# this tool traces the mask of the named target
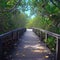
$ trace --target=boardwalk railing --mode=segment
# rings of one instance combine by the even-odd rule
[[[0,60],[1,60],[1,57],[3,57],[3,59],[5,55],[11,50],[14,45],[14,43],[16,43],[21,36],[26,30],[26,28],[22,28],[18,29],[5,33],[1,35],[0,36]]]
[[[37,28],[33,28],[33,31],[39,36],[40,36],[41,39],[44,38],[42,35],[43,32],[47,41],[49,35],[50,36],[57,38],[56,39],[56,60],[60,60],[60,35],[52,32],[41,29]]]

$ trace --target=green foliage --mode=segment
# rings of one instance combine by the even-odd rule
[[[14,7],[18,1],[19,0],[0,0],[0,34],[2,34],[3,33],[14,29],[17,28],[25,27],[26,26],[28,28],[35,27],[40,28],[51,31],[52,32],[54,32],[60,34],[60,1],[58,0],[23,0],[20,2],[18,3],[21,3],[17,5],[16,9],[12,9],[15,11],[11,12],[7,12]],[[55,42],[54,38],[50,37],[49,36],[48,41],[45,41],[49,46],[51,49],[55,47]],[[35,15],[35,17],[34,18],[29,20],[28,22],[27,20],[28,18],[28,17],[25,13],[25,11],[30,11],[28,10],[32,11],[30,13],[30,17],[31,15]],[[27,24],[26,23],[27,21]]]
[[[46,39],[44,40],[46,44],[47,44],[51,51],[55,51],[56,47],[56,42],[55,38],[54,38],[50,36],[49,37],[46,41]]]
[[[19,13],[21,12],[16,8],[20,7],[18,6],[15,8],[17,9],[12,12],[8,12],[9,10],[13,8],[18,1],[19,0],[8,0],[10,1],[6,0],[1,0],[0,3],[0,34],[10,31],[17,28],[25,27],[27,18],[27,15],[23,13]],[[19,4],[18,3],[18,5],[19,5]]]
[[[27,26],[26,25],[27,20],[27,16],[25,14],[21,13],[20,14],[17,10],[17,13],[13,15],[12,14],[12,19],[16,28],[19,28]]]
[[[59,9],[56,7],[55,7],[50,1],[46,7],[46,10],[51,14],[55,13],[53,14],[55,14],[59,12]]]
[[[28,28],[35,27],[44,29],[52,32],[60,34],[60,5],[59,7],[60,3],[60,0],[59,2],[56,0],[32,0],[30,4],[31,8],[31,15],[35,15],[35,17],[28,22],[27,26]],[[47,41],[46,39],[45,41],[49,48],[53,51],[55,51],[55,43],[56,45],[55,41],[56,42],[55,38],[51,37],[49,37]],[[32,4],[31,5],[31,3],[32,3]]]
[[[36,27],[46,29],[48,30],[53,23],[53,21],[49,20],[50,19],[46,17],[46,18],[41,16],[37,16],[34,18],[30,21],[29,20],[28,27]]]

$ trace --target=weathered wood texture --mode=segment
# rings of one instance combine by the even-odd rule
[[[9,56],[7,56],[6,60],[53,60],[51,59],[51,53],[50,50],[45,45],[42,41],[40,41],[39,37],[32,30],[29,29],[24,33],[24,35],[19,39],[18,43],[15,44],[15,49],[12,51],[12,54],[10,54]],[[19,43],[19,44],[18,44]]]
[[[14,44],[15,43],[16,43],[21,36],[26,30],[26,28],[22,28],[18,29],[5,33],[1,35],[0,36],[0,60],[3,58],[4,58],[4,55],[5,57],[12,48],[13,48]]]
[[[48,36],[49,35],[56,38],[56,60],[60,60],[60,35],[52,32],[41,29],[37,28],[33,28],[33,30],[39,37],[40,35],[40,39],[43,40],[43,38],[46,38],[47,40]],[[37,34],[37,32],[38,32],[38,33]],[[40,34],[39,35],[39,33],[40,33]],[[42,36],[42,34],[43,34],[43,35]],[[44,35],[45,35],[45,36],[44,37]]]

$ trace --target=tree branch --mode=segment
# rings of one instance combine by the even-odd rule
[[[53,4],[60,9],[60,7],[56,5],[53,1],[54,0],[50,0],[51,3],[52,1],[52,5]],[[57,1],[60,2],[59,0]]]
[[[22,0],[18,0],[18,2],[14,5],[16,6],[12,7],[9,11],[8,9],[8,12],[12,12],[16,10],[17,7]]]

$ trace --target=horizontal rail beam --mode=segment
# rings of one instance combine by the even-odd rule
[[[42,38],[42,36],[41,32],[45,33],[45,37],[47,40],[48,36],[49,35],[56,38],[56,60],[60,60],[60,35],[49,31],[37,28],[32,28],[35,33],[38,31],[41,31],[39,32],[41,36],[39,37]]]
[[[0,59],[3,60],[2,57],[3,59],[5,55],[6,56],[5,52],[7,52],[8,55],[9,52],[7,51],[11,51],[10,50],[18,40],[26,30],[26,28],[18,28],[20,29],[16,29],[6,33],[0,35]]]
[[[41,31],[45,33],[54,37],[56,37],[60,38],[60,35],[49,31],[37,28],[33,28],[33,29],[37,30],[36,29]]]

